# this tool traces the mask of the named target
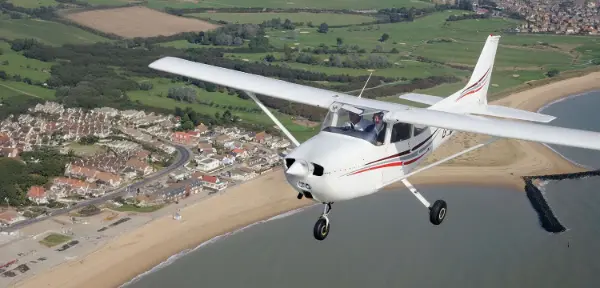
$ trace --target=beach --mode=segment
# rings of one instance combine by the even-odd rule
[[[282,170],[278,170],[184,208],[181,213],[183,219],[178,222],[167,216],[154,220],[126,234],[119,236],[87,255],[64,263],[16,284],[17,287],[117,287],[181,251],[192,248],[212,238],[276,215],[312,204],[309,200],[298,200],[293,190],[286,182]],[[544,145],[514,140],[500,140],[492,144],[462,156],[447,163],[411,177],[411,182],[416,185],[422,184],[471,183],[494,185],[504,185],[522,189],[523,183],[519,176],[530,175],[575,172],[585,169],[568,161]],[[492,103],[500,105],[535,111],[559,99],[588,91],[600,89],[600,71],[585,76],[564,80],[510,95]],[[459,133],[425,161],[430,163],[486,140],[488,136]]]

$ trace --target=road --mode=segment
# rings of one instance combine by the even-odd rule
[[[168,143],[176,148],[178,154],[174,163],[166,168],[156,172],[135,183],[119,188],[104,196],[83,201],[76,204],[70,207],[57,210],[52,212],[47,216],[24,220],[1,230],[9,232],[17,230],[31,224],[46,220],[52,217],[65,214],[88,205],[104,203],[105,201],[116,198],[120,196],[124,196],[127,192],[126,188],[129,187],[136,189],[157,180],[158,179],[183,166],[189,161],[192,156],[192,152],[189,148],[173,143]]]

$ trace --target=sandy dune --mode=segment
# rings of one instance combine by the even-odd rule
[[[82,259],[65,263],[17,284],[18,287],[116,287],[163,261],[172,255],[187,248],[192,248],[213,237],[252,223],[312,203],[306,200],[297,200],[296,195],[285,181],[281,171],[277,171],[240,186],[230,189],[226,193],[198,203],[183,210],[182,215],[184,220],[179,222],[167,217],[155,221],[130,233],[120,237]],[[475,182],[479,183],[522,186],[519,176],[581,170],[542,145],[511,140],[500,140],[492,145],[462,156],[443,166],[434,168],[414,177],[412,183],[420,183]],[[495,103],[534,111],[546,104],[562,97],[591,90],[600,89],[600,72],[581,77],[565,80],[512,95]],[[470,146],[488,137],[461,133],[431,157],[430,162]]]

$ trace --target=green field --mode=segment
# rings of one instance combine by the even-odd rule
[[[8,3],[10,3],[14,5],[19,7],[30,8],[35,8],[43,6],[49,6],[47,7],[59,5],[57,4],[59,3],[53,0],[8,0]]]
[[[52,247],[66,242],[72,239],[71,238],[71,237],[66,235],[55,233],[51,233],[51,234],[47,236],[39,242],[41,244],[47,247]]]
[[[156,211],[164,207],[164,205],[157,205],[141,207],[136,206],[129,204],[123,204],[123,205],[119,207],[115,206],[111,209],[116,211],[125,212],[131,212],[148,213]]]
[[[324,22],[325,22],[329,25],[337,25],[358,24],[368,22],[372,22],[376,20],[375,18],[367,16],[347,14],[321,13],[305,13],[303,12],[299,13],[197,13],[189,14],[187,15],[206,20],[225,21],[229,23],[236,23],[243,24],[248,23],[259,24],[265,21],[280,17],[283,22],[286,18],[293,22],[304,22],[305,26],[308,22],[312,22],[316,26]]]
[[[209,7],[217,8],[238,7],[284,8],[315,8],[338,9],[377,9],[399,7],[409,7],[422,8],[434,5],[429,2],[414,0],[374,0],[370,1],[358,0],[329,0],[325,1],[319,0],[218,0],[206,1],[200,0],[196,3],[191,1],[152,0],[151,0],[148,0],[148,7],[156,9],[163,9],[167,7],[176,8],[186,8]]]
[[[431,76],[453,75],[461,77],[465,77],[471,74],[467,71],[451,68],[447,66],[438,64],[421,62],[403,57],[396,54],[383,54],[389,59],[393,66],[389,68],[373,69],[358,69],[352,68],[334,67],[322,65],[315,65],[293,62],[286,62],[280,61],[274,62],[270,65],[274,65],[315,72],[320,72],[331,75],[347,75],[354,76],[367,75],[371,72],[376,76],[390,77],[395,78],[400,78],[404,77],[408,79],[417,78],[425,78]],[[271,54],[277,59],[283,59],[283,53],[265,53],[241,54],[226,53],[224,57],[235,59],[262,62],[266,55]],[[327,59],[329,55],[320,55],[318,58]]]
[[[32,38],[49,45],[59,46],[65,44],[86,44],[109,40],[102,37],[72,26],[68,26],[60,23],[36,19],[6,19],[2,18],[0,21],[0,38],[4,38],[10,40],[22,38]]]
[[[0,71],[4,71],[10,75],[19,75],[24,78],[26,77],[32,80],[44,82],[50,77],[50,68],[52,64],[33,59],[27,58],[20,53],[11,50],[9,43],[0,40],[0,49],[3,53],[0,56]]]
[[[212,101],[214,106],[196,103],[193,104],[174,100],[167,97],[169,88],[185,86],[185,83],[172,83],[169,79],[158,79],[144,80],[153,82],[153,89],[146,91],[132,91],[127,94],[134,101],[140,101],[142,104],[154,107],[170,109],[189,107],[193,108],[196,112],[208,115],[215,115],[215,113],[222,113],[228,110],[234,115],[236,115],[244,121],[269,126],[273,126],[272,121],[261,111],[255,113],[230,109],[228,106],[250,108],[258,108],[253,101],[241,99],[235,95],[228,95],[227,93],[215,92],[208,92],[191,85],[187,85],[197,90],[197,99],[204,101]],[[315,129],[303,126],[293,123],[290,116],[274,111],[271,112],[296,136],[300,139],[306,139],[314,134]]]
[[[27,84],[23,82],[10,81],[0,80],[0,87],[5,90],[0,90],[1,93],[3,93],[8,90],[13,92],[7,93],[9,96],[17,96],[23,94],[38,98],[51,100],[55,99],[55,91],[51,89],[48,89],[37,86]],[[4,94],[0,94],[0,95],[4,95]]]

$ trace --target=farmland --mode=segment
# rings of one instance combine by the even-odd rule
[[[58,2],[57,2],[53,0],[8,0],[9,3],[11,3],[16,6],[27,8],[35,8],[43,6],[53,6],[58,5]]]
[[[358,0],[329,0],[325,1],[317,0],[296,0],[292,1],[282,0],[237,0],[191,1],[181,0],[177,1],[163,0],[149,0],[147,6],[153,8],[158,9],[162,9],[166,7],[179,8],[187,8],[206,7],[219,8],[242,7],[280,8],[308,8],[331,9],[377,9],[395,7],[411,7],[420,8],[432,6],[430,2],[414,0],[374,0],[370,1]]]
[[[106,33],[112,33],[120,36],[129,38],[138,37],[152,37],[161,35],[167,36],[183,32],[212,30],[219,27],[204,21],[180,17],[175,16],[142,7],[130,7],[126,8],[119,8],[104,10],[94,10],[68,14],[66,17],[71,20],[82,25],[90,27]]]

